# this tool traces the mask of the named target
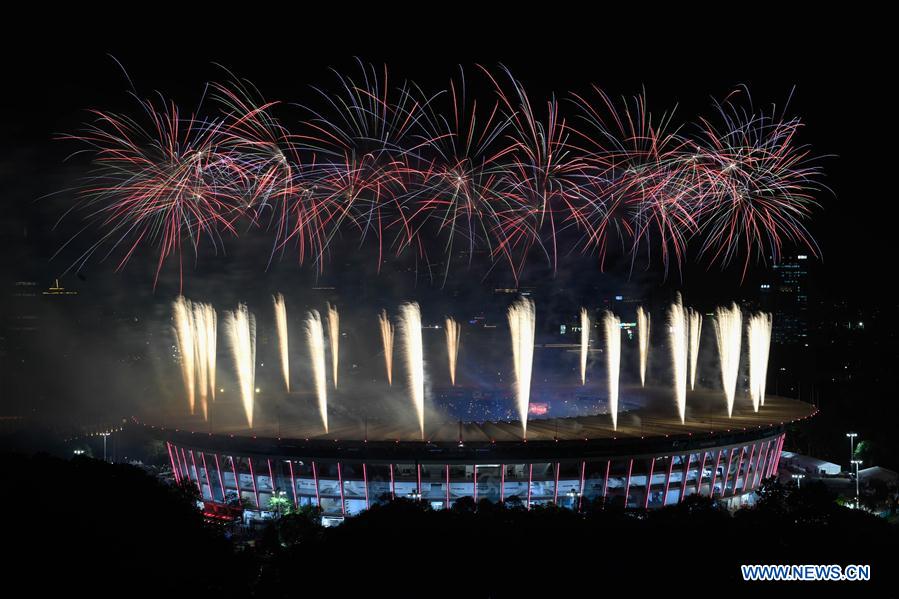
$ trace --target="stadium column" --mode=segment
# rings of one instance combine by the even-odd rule
[[[316,498],[317,505],[320,511],[321,509],[321,500],[317,472],[317,467],[315,461],[312,461],[312,467],[314,483]]]
[[[739,480],[741,467],[745,453],[745,446],[741,446],[740,451],[740,456],[738,461],[737,470],[736,468],[732,496],[736,496],[737,492],[737,485]]]
[[[703,456],[700,468],[697,477],[696,494],[699,495],[701,494],[702,479],[704,475],[704,469],[708,453],[704,449],[702,453]]]
[[[611,459],[607,460],[607,466],[605,474],[603,492],[602,496],[603,498],[603,502],[605,503],[607,497],[608,483],[610,472]]]
[[[292,491],[295,507],[298,507],[297,495],[296,490],[295,476],[293,466],[293,460],[288,460],[289,468],[289,472],[291,481]]]
[[[196,479],[196,482],[200,496],[201,501],[203,499],[202,488],[202,484],[199,476],[199,472],[197,467],[195,458],[194,454],[192,450],[189,451],[191,457],[191,461]]]
[[[558,461],[555,465],[555,475],[554,494],[553,503],[558,506],[558,490],[560,470],[560,464]]]
[[[755,482],[758,477],[758,473],[761,462],[762,455],[765,444],[763,441],[758,444],[758,452],[756,458],[756,463],[754,468],[752,471],[751,482],[749,486],[750,490],[756,487]]]
[[[634,459],[632,457],[629,461],[628,473],[627,475],[625,492],[624,499],[624,507],[626,510],[629,496],[629,491],[631,479],[632,469]]]
[[[341,464],[338,460],[337,464],[338,480],[340,493],[341,507],[342,516],[346,516],[346,506],[344,492],[344,488],[342,476],[342,471]],[[420,472],[419,477],[420,479]]]
[[[527,509],[530,510],[531,504],[531,494],[532,480],[533,464],[529,464],[528,492],[527,493]]]
[[[774,464],[776,459],[777,451],[779,443],[779,438],[775,438],[774,440],[769,458],[768,473],[769,478],[774,475]]]
[[[674,456],[670,454],[669,459],[669,465],[666,476],[665,485],[665,491],[663,497],[663,506],[667,505],[667,500],[669,492],[671,473],[672,475],[674,460]]]
[[[228,456],[231,462],[233,475],[234,475],[236,491],[239,504],[242,500],[242,496],[240,484],[240,480],[237,473],[235,460],[233,456]]]
[[[732,448],[729,452],[728,457],[724,480],[722,487],[721,497],[724,497],[726,494],[726,489],[729,478],[729,473],[730,467],[734,453],[736,450],[736,448]]]
[[[177,484],[180,484],[181,475],[179,470],[176,466],[175,460],[172,451],[172,447],[170,443],[166,442],[167,447],[170,459],[172,465],[173,475]]]
[[[183,464],[183,468],[182,472],[189,481],[190,479],[190,471],[188,463],[186,457],[186,453],[182,447],[180,451],[181,455],[181,460]]]
[[[779,469],[779,462],[782,454],[782,450],[785,439],[785,433],[780,438],[774,464],[774,474],[777,474]]]
[[[226,491],[221,471],[219,458],[218,454],[214,454],[215,462],[217,470],[217,474],[220,484],[222,495],[222,502],[227,504],[226,495]]]
[[[771,472],[771,476],[777,476],[777,471],[780,466],[780,457],[783,451],[784,436],[781,436],[777,441],[774,446],[775,447],[774,454],[774,467]]]
[[[771,448],[772,442],[770,439],[766,445],[764,461],[762,467],[759,472],[759,480],[757,484],[760,485],[765,478],[770,460],[771,452]]]
[[[688,453],[685,466],[682,477],[682,483],[678,502],[683,501],[685,493],[688,476],[692,458],[692,453]]]
[[[585,470],[586,462],[584,459],[581,464],[581,472],[579,489],[579,493],[577,505],[577,510],[580,511],[584,494],[585,482]]]
[[[741,493],[745,493],[747,488],[748,483],[750,478],[752,467],[752,461],[755,456],[756,444],[752,444],[751,451],[747,464],[747,469],[744,475],[743,484],[742,488]]]
[[[719,449],[717,453],[715,468],[711,479],[710,484],[709,498],[712,498],[714,494],[715,483],[717,479],[718,473],[718,469],[720,466],[720,462],[723,450]]]
[[[395,483],[394,470],[394,466],[392,462],[389,466],[390,477],[391,491],[391,498],[394,499],[396,498]]]
[[[247,458],[251,479],[256,505],[257,510],[262,510],[262,506],[260,504],[258,489],[256,482],[256,478],[252,464],[252,457]]]
[[[208,471],[207,462],[205,456],[205,452],[200,452],[201,456],[201,462],[203,466],[205,479],[209,490],[210,501],[215,501],[214,493],[211,481],[211,478]]]
[[[419,499],[422,500],[424,497],[421,480],[421,465],[416,463],[417,479],[417,491],[419,495]]]
[[[648,506],[651,494],[652,479],[654,472],[654,465],[656,460],[655,456],[651,458],[649,473],[646,479],[645,492],[644,505],[644,509],[648,509]]]
[[[366,505],[366,509],[370,508],[369,492],[367,474],[367,470],[366,465],[363,461],[362,467],[363,471],[364,486]]]

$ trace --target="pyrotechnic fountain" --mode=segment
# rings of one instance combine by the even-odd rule
[[[688,313],[689,319],[689,352],[690,362],[689,366],[690,372],[690,386],[691,390],[695,390],[696,375],[697,371],[700,337],[701,339],[702,315],[693,309],[689,309]]]
[[[215,398],[216,340],[216,313],[211,304],[195,303],[179,295],[173,304],[174,331],[181,362],[182,377],[188,399],[190,413],[194,414],[198,397],[204,419],[208,419],[208,397]]]
[[[673,372],[675,397],[679,415],[682,423],[685,423],[688,347],[688,327],[686,311],[681,301],[680,294],[669,310],[669,334],[672,356],[672,368]]]
[[[240,394],[249,429],[253,427],[254,404],[255,398],[255,365],[256,343],[256,328],[254,315],[249,312],[245,304],[239,304],[237,310],[227,313],[226,328],[235,365]]]
[[[772,326],[772,315],[767,313],[758,313],[750,317],[748,328],[750,380],[749,388],[754,410],[758,412],[760,405],[764,407],[765,392]]]
[[[639,351],[639,365],[641,386],[645,386],[646,371],[648,358],[650,334],[650,315],[641,307],[637,307],[637,314],[638,341]]]
[[[321,317],[318,311],[312,310],[307,314],[306,325],[306,333],[311,359],[313,379],[319,410],[325,433],[328,433],[327,391],[324,334]]]
[[[193,303],[193,332],[195,339],[195,352],[194,357],[196,368],[196,377],[195,381],[198,387],[200,404],[205,419],[208,420],[208,404],[207,399],[210,395],[214,401],[215,394],[215,385],[217,322],[215,310],[211,304],[199,303]]]
[[[590,321],[588,313],[586,309],[582,307],[580,314],[581,333],[580,352],[580,359],[581,377],[582,385],[586,384],[586,369],[588,352],[590,325]]]
[[[727,404],[728,417],[732,417],[734,399],[739,370],[742,332],[741,325],[741,309],[734,303],[730,309],[722,307],[716,308],[715,319],[715,330],[720,363],[721,378]]]
[[[383,310],[379,315],[379,323],[381,334],[388,384],[392,386],[392,369],[393,361],[394,327],[388,317],[386,310]]]
[[[617,421],[619,386],[621,346],[621,327],[620,319],[610,312],[606,312],[603,322],[605,331],[606,343],[606,353],[608,384],[608,390],[609,410],[612,418],[613,430],[617,430]]]
[[[188,404],[191,415],[195,414],[195,354],[196,348],[191,303],[180,295],[173,303],[174,333],[179,352],[182,375],[184,385],[188,400]]]
[[[338,384],[339,341],[339,317],[336,306],[327,305],[328,325],[328,329],[332,362],[332,371],[334,388],[336,388]]]
[[[206,343],[207,339],[203,322],[204,318],[202,305],[197,303],[192,305],[194,351],[195,373],[195,379],[197,398],[199,404],[203,415],[204,420],[208,420],[208,407],[207,358]]]
[[[217,314],[212,304],[204,304],[207,341],[206,347],[207,353],[207,374],[211,399],[215,402],[216,386],[217,346]]]
[[[424,439],[424,364],[420,309],[418,303],[407,303],[400,306],[400,330],[403,341],[403,351],[406,362],[409,390],[417,415],[422,439]]]
[[[290,391],[289,360],[289,352],[288,333],[286,304],[283,295],[280,293],[273,297],[276,327],[278,338],[278,344],[285,387],[288,392]]]
[[[530,299],[523,298],[513,303],[508,310],[508,320],[510,328],[515,376],[515,387],[518,411],[521,422],[523,439],[527,439],[527,422],[533,361],[535,333],[535,309],[534,304]]]
[[[208,398],[215,396],[216,352],[216,313],[213,306],[179,297],[173,303],[174,332],[181,359],[181,369],[191,415],[199,403],[202,416],[208,420]],[[682,424],[686,423],[687,382],[695,390],[703,316],[684,305],[679,294],[667,313],[675,403]],[[511,338],[514,373],[515,411],[521,423],[522,437],[527,440],[527,432],[535,348],[535,308],[532,300],[523,297],[509,307],[507,315]],[[239,395],[249,428],[253,428],[256,396],[255,381],[255,319],[244,304],[239,304],[237,310],[226,313],[225,324],[235,366]],[[327,316],[314,310],[306,314],[305,325],[312,375],[312,382],[325,434],[329,432],[327,336],[331,335],[335,358],[339,332],[337,310],[329,304]],[[421,439],[425,438],[424,407],[425,386],[423,331],[420,309],[416,302],[402,305],[398,319],[409,394],[417,418]],[[714,325],[721,362],[721,375],[728,415],[732,416],[739,369],[742,336],[740,308],[736,304],[716,309]],[[749,387],[754,409],[758,411],[765,401],[765,383],[771,336],[771,314],[759,313],[748,319]],[[607,311],[602,317],[607,373],[607,404],[615,431],[620,402],[621,320]],[[282,361],[278,377],[283,379],[288,392],[289,373],[286,308],[283,294],[273,296],[277,341],[275,347]],[[452,317],[445,320],[445,339],[451,385],[455,385],[462,328]],[[395,327],[383,309],[378,319],[388,382],[392,385],[393,348],[395,339]],[[649,346],[650,314],[638,307],[638,338],[641,361],[641,382],[645,382],[646,358]],[[581,382],[585,382],[585,358],[591,324],[587,309],[581,309]]]
[[[445,328],[448,358],[449,369],[451,384],[455,387],[455,381],[456,369],[460,340],[461,329],[457,322],[449,316],[446,320],[446,328]]]

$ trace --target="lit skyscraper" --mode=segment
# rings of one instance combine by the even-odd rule
[[[771,281],[762,283],[760,287],[760,297],[762,308],[774,314],[772,338],[773,342],[780,345],[798,345],[807,343],[809,310],[809,264],[807,255],[802,254],[795,256],[784,257],[782,261],[773,265]]]

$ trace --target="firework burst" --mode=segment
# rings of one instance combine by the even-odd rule
[[[426,266],[443,261],[445,279],[451,266],[482,251],[494,262],[505,262],[516,278],[532,256],[542,256],[555,270],[561,257],[575,251],[597,255],[601,268],[615,249],[633,263],[639,255],[679,269],[691,243],[712,264],[742,263],[744,276],[751,259],[779,260],[787,244],[819,253],[805,224],[817,207],[820,171],[809,149],[797,142],[800,120],[754,110],[746,93],[733,94],[715,105],[715,118],[699,118],[694,126],[676,123],[673,112],[651,113],[643,95],[616,103],[597,87],[588,95],[572,94],[573,115],[568,117],[555,96],[541,103],[505,68],[499,77],[480,67],[493,93],[474,98],[462,71],[446,88],[433,93],[410,81],[392,78],[387,70],[360,63],[355,75],[337,74],[335,87],[316,87],[318,101],[302,105],[298,129],[291,133],[276,114],[285,104],[265,98],[244,79],[210,84],[209,102],[186,114],[169,100],[139,100],[141,118],[99,111],[80,133],[68,136],[93,156],[97,169],[81,189],[86,218],[98,226],[99,236],[71,267],[79,268],[96,253],[119,253],[119,269],[143,246],[156,247],[156,279],[168,258],[208,243],[218,254],[227,238],[258,226],[274,233],[271,257],[295,245],[300,263],[310,260],[321,270],[335,238],[376,243],[378,270],[388,253],[409,255]],[[430,256],[438,245],[442,261]]]

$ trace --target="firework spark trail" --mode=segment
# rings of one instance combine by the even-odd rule
[[[325,434],[329,432],[327,402],[327,380],[325,354],[324,332],[320,312],[313,310],[307,314],[306,323],[306,335],[310,353],[313,379],[320,414]]]
[[[754,410],[758,412],[760,405],[764,407],[765,392],[770,345],[772,326],[772,316],[768,313],[758,313],[749,318],[748,330],[750,379],[749,388]]]
[[[619,318],[610,312],[606,312],[603,321],[606,340],[606,351],[607,373],[609,400],[609,408],[613,425],[613,430],[617,430],[620,367],[621,347],[621,323]]]
[[[460,344],[461,327],[453,318],[449,317],[446,320],[446,330],[445,328],[448,357],[448,360],[451,385],[455,387],[455,382],[457,361]]]
[[[389,386],[392,386],[393,349],[395,330],[393,325],[390,321],[385,309],[379,315],[379,325],[380,329],[384,354],[386,372]]]
[[[405,357],[407,372],[407,380],[410,394],[418,419],[422,439],[425,439],[424,422],[424,363],[420,307],[417,303],[407,303],[400,306],[399,325],[403,343],[403,353]]]
[[[586,309],[582,307],[580,314],[581,333],[580,352],[580,358],[581,380],[583,386],[586,381],[586,371],[588,351],[590,331],[590,319]]]
[[[276,328],[278,339],[278,344],[283,377],[286,389],[289,393],[290,389],[289,360],[289,351],[288,334],[287,313],[285,300],[283,295],[279,293],[273,297]]]
[[[522,298],[511,305],[508,311],[508,320],[510,328],[515,378],[515,388],[518,411],[521,422],[523,439],[527,440],[527,421],[532,373],[535,336],[535,307],[533,301],[526,298]]]
[[[190,301],[179,295],[173,303],[174,332],[179,354],[183,381],[188,400],[188,404],[191,416],[195,413],[195,381],[196,369],[195,356],[196,348],[192,306]]]
[[[669,311],[669,337],[671,346],[675,396],[678,411],[682,424],[685,423],[688,347],[688,323],[685,309],[678,294],[677,300],[672,305]]]
[[[714,322],[717,345],[719,354],[721,378],[727,404],[728,416],[732,416],[734,400],[739,370],[742,333],[742,317],[740,309],[735,303],[731,308],[720,307],[716,309]]]
[[[646,373],[650,343],[650,327],[651,321],[649,313],[639,306],[637,312],[638,336],[639,364],[641,386],[645,386]]]
[[[249,312],[246,304],[239,304],[235,311],[227,312],[226,329],[230,343],[237,376],[241,399],[249,428],[253,429],[255,394],[256,327],[255,316]]]
[[[339,348],[339,315],[336,307],[327,303],[327,309],[328,331],[330,346],[332,365],[332,376],[335,389],[337,388],[338,382]]]
[[[690,370],[690,385],[691,391],[695,389],[696,376],[698,363],[699,345],[701,335],[702,319],[702,315],[693,309],[689,309],[688,313],[689,321],[689,352],[690,362],[689,366]]]
[[[199,401],[205,420],[208,420],[208,399],[210,395],[214,400],[215,390],[216,346],[217,322],[215,310],[211,304],[194,302],[192,312],[195,347],[196,382]]]
[[[247,226],[267,226],[275,234],[272,256],[294,243],[301,262],[311,258],[321,270],[331,241],[346,233],[376,242],[379,267],[386,247],[417,253],[430,262],[425,243],[431,236],[441,237],[446,258],[455,255],[461,242],[470,255],[483,248],[492,261],[503,260],[518,277],[532,248],[554,265],[567,251],[595,252],[603,265],[610,247],[620,246],[633,262],[642,251],[660,256],[665,267],[681,265],[689,243],[697,241],[700,255],[725,267],[742,255],[744,274],[751,258],[777,260],[785,244],[803,246],[816,256],[818,248],[806,225],[815,209],[821,171],[809,149],[797,142],[801,120],[755,110],[744,89],[715,104],[715,119],[697,118],[693,127],[674,122],[673,112],[651,113],[642,94],[619,106],[597,87],[591,97],[571,94],[577,117],[566,119],[561,102],[552,97],[544,113],[509,71],[501,82],[482,67],[492,93],[486,98],[471,98],[464,76],[434,94],[410,81],[388,85],[388,73],[360,63],[361,77],[339,75],[336,91],[318,87],[320,107],[304,106],[298,131],[289,132],[275,113],[282,102],[265,100],[245,80],[210,84],[212,111],[204,104],[188,117],[169,100],[137,100],[141,118],[94,110],[94,120],[76,134],[63,136],[93,155],[97,171],[83,186],[80,204],[100,236],[71,266],[80,266],[96,254],[120,253],[119,269],[144,245],[157,248],[156,280],[166,260],[188,247],[198,256],[201,242],[222,250],[225,236],[235,236]]]

